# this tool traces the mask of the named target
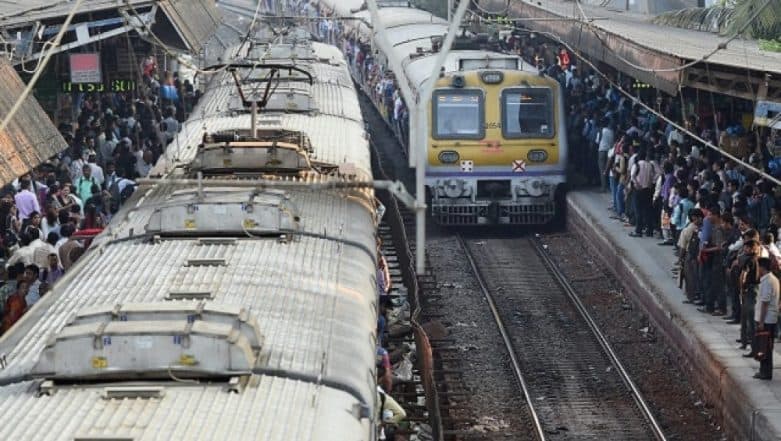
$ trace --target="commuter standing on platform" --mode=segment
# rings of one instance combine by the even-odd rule
[[[760,277],[759,293],[757,298],[754,319],[756,323],[757,337],[756,349],[760,363],[760,371],[755,374],[754,378],[771,381],[773,365],[773,345],[778,317],[779,299],[779,281],[771,271],[771,258],[759,258],[758,263],[758,270]]]
[[[646,154],[645,150],[641,150],[638,154],[637,161],[632,167],[630,176],[635,190],[635,198],[634,202],[636,223],[634,232],[629,234],[631,237],[642,237],[644,232],[648,236],[652,236],[651,209],[651,201],[653,193],[654,171],[652,164],[646,158]]]
[[[755,355],[755,346],[752,341],[755,333],[754,319],[755,315],[755,305],[759,288],[759,282],[760,278],[758,268],[759,250],[760,246],[758,241],[752,239],[744,242],[744,252],[746,259],[743,265],[740,279],[741,299],[741,349],[746,349],[747,344],[751,344],[751,351],[743,356],[749,359]]]

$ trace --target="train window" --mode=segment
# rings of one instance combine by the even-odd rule
[[[502,130],[505,138],[552,138],[554,134],[552,93],[550,88],[512,88],[502,91]]]
[[[473,89],[441,89],[435,91],[432,98],[433,106],[432,112],[434,124],[433,131],[433,139],[482,139],[484,135],[484,99],[482,91]]]

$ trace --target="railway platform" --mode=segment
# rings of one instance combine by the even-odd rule
[[[657,245],[658,240],[636,238],[628,236],[629,229],[620,222],[609,218],[607,210],[609,195],[593,190],[572,191],[568,196],[568,227],[590,242],[604,261],[629,288],[628,295],[648,313],[650,320],[657,328],[679,351],[681,362],[694,372],[693,378],[698,378],[709,403],[721,414],[725,429],[731,439],[764,441],[781,439],[781,365],[776,361],[774,379],[768,382],[751,378],[758,368],[758,362],[743,357],[735,341],[739,333],[738,326],[728,324],[720,317],[715,317],[698,312],[693,305],[683,304],[684,296],[670,270],[675,260],[671,248]],[[781,353],[776,349],[775,360],[781,360]]]

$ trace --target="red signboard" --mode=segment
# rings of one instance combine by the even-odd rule
[[[70,54],[71,83],[102,83],[100,64],[100,58],[98,53],[80,53],[78,54]]]

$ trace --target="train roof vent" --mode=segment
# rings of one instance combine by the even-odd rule
[[[102,435],[95,436],[78,436],[74,437],[73,441],[134,441],[133,437],[120,436]]]
[[[240,141],[221,143],[211,143],[201,145],[194,159],[188,167],[191,172],[202,172],[209,175],[220,174],[233,174],[237,172],[256,173],[281,173],[296,174],[300,171],[312,169],[309,154],[300,144],[309,145],[308,142],[301,140],[301,144],[286,142],[257,140],[259,141]]]
[[[230,325],[241,333],[248,341],[253,349],[259,350],[263,343],[263,337],[260,332],[256,319],[247,309],[235,306],[210,302],[184,301],[180,302],[132,303],[109,305],[99,305],[85,308],[81,310],[68,322],[69,326],[114,321],[126,322],[131,321],[178,321],[185,320],[189,322],[202,321]]]
[[[198,320],[191,320],[182,313],[182,318],[177,320],[165,320],[175,315],[173,311],[138,311],[137,320],[117,321],[109,320],[101,321],[84,318],[67,325],[47,343],[32,373],[59,381],[101,379],[127,380],[132,379],[168,379],[173,375],[190,378],[225,378],[249,373],[256,364],[258,353],[248,336],[259,336],[256,326],[250,333],[232,323],[213,319],[215,315],[204,315]]]
[[[163,236],[191,236],[214,235],[240,237],[261,235],[266,236],[287,237],[298,228],[297,210],[290,202],[286,192],[275,190],[263,191],[231,188],[207,187],[200,189],[190,189],[172,193],[166,205],[158,208],[153,212],[146,227],[147,233]]]
[[[165,390],[163,387],[155,386],[123,386],[121,387],[108,387],[104,388],[102,396],[105,399],[144,399],[163,398]]]
[[[170,290],[166,298],[168,300],[208,300],[213,298],[213,295],[211,291],[197,290]]]

